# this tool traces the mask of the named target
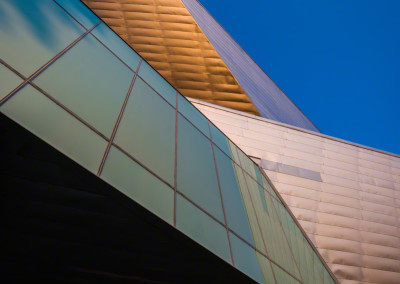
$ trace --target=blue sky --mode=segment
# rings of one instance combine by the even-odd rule
[[[322,133],[379,149],[400,154],[400,1],[338,0],[291,1],[287,0],[199,0],[203,5],[261,67],[318,127]]]

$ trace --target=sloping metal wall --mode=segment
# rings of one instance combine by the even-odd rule
[[[390,284],[400,283],[400,157],[369,149],[330,138],[326,136],[303,131],[230,110],[197,102],[197,107],[249,155],[258,161],[283,197],[330,267],[341,283],[373,283]]]
[[[197,0],[182,0],[188,10],[230,70],[263,117],[292,125],[306,129],[319,132],[317,128],[286,95],[273,81],[250,57],[242,48],[220,25]]]

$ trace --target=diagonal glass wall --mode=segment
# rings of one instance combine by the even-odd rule
[[[334,279],[268,181],[255,163],[251,160],[139,56],[79,1],[42,1],[2,0],[0,6],[0,111],[120,191],[259,283],[335,283]]]

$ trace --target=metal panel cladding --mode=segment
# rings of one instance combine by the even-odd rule
[[[317,128],[271,79],[253,60],[208,12],[197,0],[182,0],[182,1],[204,33],[217,51],[234,76],[256,107],[259,112],[263,117],[306,129],[318,132],[320,132]]]

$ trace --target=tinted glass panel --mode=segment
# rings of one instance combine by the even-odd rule
[[[230,263],[231,261],[226,229],[211,218],[206,214],[186,200],[186,199],[179,195],[177,197],[177,228],[194,239],[208,249]]]
[[[299,273],[294,262],[290,249],[285,237],[277,215],[274,208],[269,195],[264,193],[263,189],[251,178],[246,173],[246,180],[252,197],[254,209],[255,209],[260,225],[261,230],[268,250],[268,254],[272,260],[273,260],[297,277],[299,276]]]
[[[166,221],[172,224],[173,214],[173,201],[174,195],[173,190],[124,154],[114,147],[111,147],[110,151],[107,157],[101,176],[103,178],[108,182],[126,195],[140,204]]]
[[[272,264],[276,279],[277,284],[296,284],[301,283],[292,277],[287,273],[274,264]]]
[[[14,89],[22,82],[22,79],[16,75],[6,67],[4,65],[0,64],[0,100],[7,95]]]
[[[35,134],[39,137],[83,166],[93,172],[97,172],[97,170],[107,145],[106,141],[93,132],[87,127],[32,87],[28,85],[23,88],[3,105],[0,110],[5,114]]]
[[[174,182],[174,160],[175,138],[175,109],[168,104],[146,84],[138,77],[137,77],[122,118],[115,137],[114,142],[166,181],[173,186]]]
[[[231,153],[227,137],[218,129],[211,123],[210,124],[210,128],[213,142],[223,151],[228,155],[231,157]]]
[[[184,116],[204,134],[208,137],[210,137],[208,125],[208,121],[203,114],[202,115],[198,109],[196,108],[182,96],[178,96],[178,109],[180,113]]]
[[[99,18],[92,12],[88,9],[86,7],[80,0],[56,0],[57,4],[58,3],[79,22],[87,29],[89,29],[94,26],[98,21],[99,23]]]
[[[50,0],[36,1],[30,1],[28,6],[26,0],[2,0],[0,3],[0,50],[1,58],[24,75],[28,77],[62,50],[82,34],[86,31],[76,22],[60,7],[54,2]]]
[[[253,238],[250,229],[246,212],[244,207],[242,198],[232,162],[224,153],[214,146],[215,154],[223,199],[228,227],[238,234],[248,242],[254,245]]]
[[[177,170],[177,189],[221,221],[224,221],[221,202],[212,150],[210,141],[196,129],[184,118],[178,114],[178,137]]]
[[[271,262],[265,257],[259,253],[257,251],[256,254],[259,264],[261,268],[262,273],[264,277],[264,283],[268,284],[271,283],[276,283],[274,277],[271,266]]]
[[[134,51],[120,38],[106,25],[106,24],[102,23],[94,29],[93,28],[92,34],[95,36],[113,52],[117,56],[124,62],[134,71],[136,72],[137,67],[140,60],[140,58],[135,51]]]
[[[232,253],[234,258],[235,266],[240,270],[251,277],[255,280],[260,283],[264,282],[263,276],[260,267],[260,265],[256,256],[255,250],[237,237],[234,234],[230,233],[230,238],[232,249]]]
[[[160,94],[172,105],[175,106],[176,104],[176,90],[148,64],[146,62],[142,62],[142,63],[139,70],[139,76],[140,76]]]
[[[55,62],[33,81],[39,86],[93,126],[108,137],[110,137],[133,77],[133,73],[92,36],[88,35],[79,42],[74,47]]]

